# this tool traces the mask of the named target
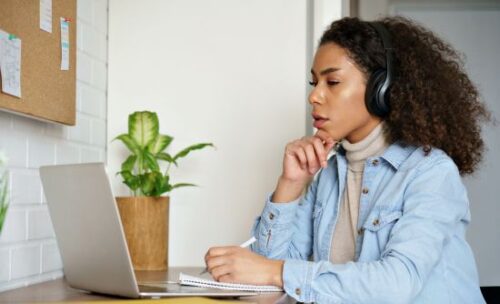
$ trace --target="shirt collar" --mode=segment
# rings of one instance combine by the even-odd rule
[[[388,162],[392,166],[393,166],[395,170],[398,170],[402,164],[416,148],[415,146],[407,145],[400,142],[395,142],[388,147],[382,155],[381,158]]]
[[[396,170],[398,170],[403,162],[409,157],[411,153],[415,151],[417,147],[410,145],[405,144],[401,142],[394,142],[386,149],[380,157],[392,166]],[[341,156],[343,163],[347,161],[345,156],[346,150],[339,144],[334,147],[334,151],[336,152],[337,156]]]

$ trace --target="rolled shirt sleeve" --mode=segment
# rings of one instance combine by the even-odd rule
[[[285,203],[276,203],[271,201],[272,195],[269,195],[261,215],[255,221],[252,231],[257,240],[250,248],[257,253],[272,259],[284,259],[288,258],[306,260],[312,253],[312,211],[316,192],[317,182],[316,180],[311,183],[305,195],[293,201]]]

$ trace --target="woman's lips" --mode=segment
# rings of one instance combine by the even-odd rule
[[[322,127],[328,120],[327,118],[321,116],[316,114],[312,114],[314,121],[313,126],[318,129]]]
[[[314,119],[314,124],[313,122],[314,127],[318,129],[322,127],[328,120],[329,119],[324,119],[320,118],[322,119]]]

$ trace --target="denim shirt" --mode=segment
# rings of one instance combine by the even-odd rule
[[[332,239],[346,182],[347,164],[345,153],[341,150],[328,160],[328,166],[319,172],[303,197],[288,203],[273,203],[268,199],[261,215],[256,220],[251,232],[258,239],[251,247],[252,251],[269,258],[284,260],[283,279],[285,293],[302,302],[340,303],[485,303],[479,288],[478,276],[472,251],[465,239],[465,232],[470,219],[469,200],[457,168],[452,159],[439,149],[433,148],[430,152],[420,148],[395,143],[388,147],[382,156],[366,159],[359,204],[358,229],[359,235],[356,241],[355,261],[344,264],[334,264],[329,261]]]

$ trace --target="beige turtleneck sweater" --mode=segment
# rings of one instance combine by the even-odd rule
[[[368,157],[373,157],[380,156],[389,145],[383,133],[383,123],[380,123],[371,133],[362,140],[356,143],[350,143],[344,139],[341,144],[346,151],[346,158],[348,163],[347,180],[333,237],[332,242],[330,256],[330,261],[336,264],[346,263],[355,259],[356,240],[358,235],[357,227],[362,180],[365,162]]]

